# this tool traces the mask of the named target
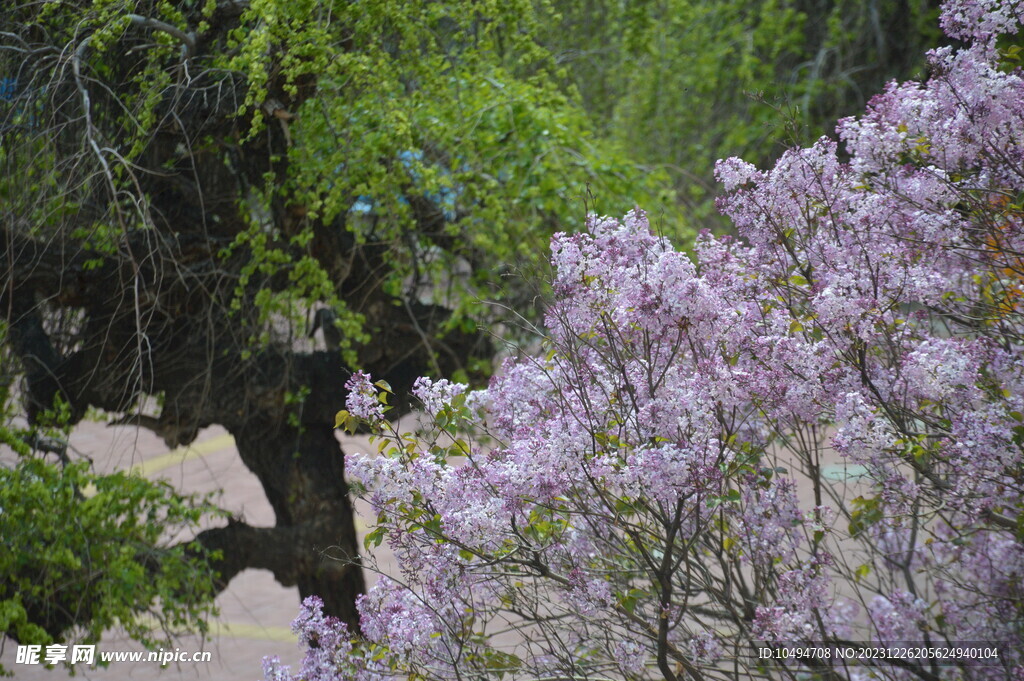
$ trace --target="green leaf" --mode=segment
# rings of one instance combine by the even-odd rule
[[[368,550],[372,547],[379,547],[387,533],[385,528],[382,526],[378,526],[368,532],[364,540],[364,548]]]
[[[349,417],[349,412],[346,410],[341,410],[336,413],[335,423],[334,428],[339,428],[343,426],[347,421]]]

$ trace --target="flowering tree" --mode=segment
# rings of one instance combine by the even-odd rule
[[[766,173],[735,158],[720,162],[717,172],[727,191],[719,203],[743,239],[699,237],[691,259],[652,232],[643,211],[588,221],[588,233],[556,236],[552,242],[555,300],[549,311],[546,353],[507,362],[486,392],[467,394],[463,386],[421,379],[414,390],[433,423],[417,436],[398,434],[385,421],[389,387],[361,373],[353,377],[341,426],[367,421],[376,428],[381,455],[349,457],[349,471],[378,516],[367,545],[389,542],[402,575],[383,579],[360,602],[362,635],[355,637],[308,600],[296,625],[310,649],[298,678],[748,679],[753,677],[843,679],[1024,679],[1024,154],[1024,84],[1010,40],[1024,16],[1019,2],[960,0],[945,4],[942,27],[968,46],[931,52],[932,76],[926,83],[891,84],[860,117],[838,125],[851,161],[843,163],[830,139],[788,153]],[[856,642],[912,642],[932,656],[973,641],[999,650],[982,665],[955,649],[948,659],[837,659],[835,652]],[[797,664],[759,659],[759,645],[830,643],[829,653]],[[293,678],[271,659],[267,678]],[[846,480],[827,475],[829,462],[847,469]]]

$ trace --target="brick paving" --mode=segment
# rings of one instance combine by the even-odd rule
[[[268,571],[248,570],[237,576],[216,600],[221,615],[211,623],[213,633],[204,643],[196,636],[185,636],[174,643],[182,651],[210,650],[211,662],[172,664],[163,669],[156,663],[112,663],[108,668],[91,668],[75,664],[75,678],[102,681],[138,680],[256,681],[263,678],[260,662],[265,655],[278,655],[285,664],[297,665],[301,656],[289,626],[299,607],[298,589],[279,586]],[[132,468],[152,479],[166,479],[182,492],[220,492],[215,503],[256,526],[271,526],[275,516],[257,478],[245,468],[227,431],[216,427],[204,430],[190,448],[169,451],[163,442],[149,432],[127,427],[107,427],[101,423],[86,422],[76,427],[69,442],[76,454],[90,457],[98,473]],[[62,668],[47,669],[41,665],[16,665],[16,646],[6,640],[0,653],[0,663],[14,674],[15,679],[30,681],[52,681],[69,676]],[[97,651],[144,650],[139,645],[112,632],[97,645]],[[348,440],[345,451],[368,451],[365,441]],[[1,460],[8,460],[12,453],[0,451]],[[358,521],[360,533],[365,532],[365,522]],[[374,582],[373,575],[367,575],[368,583]]]

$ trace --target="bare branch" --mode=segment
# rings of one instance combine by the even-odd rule
[[[196,36],[194,32],[185,33],[184,31],[177,27],[159,20],[135,14],[129,14],[132,25],[142,28],[148,28],[166,33],[177,39],[183,43],[183,52],[182,56],[183,60],[195,55],[196,43]]]

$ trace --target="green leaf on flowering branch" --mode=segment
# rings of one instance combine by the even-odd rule
[[[364,548],[369,550],[371,546],[376,547],[380,546],[386,534],[386,529],[382,526],[377,526],[367,534],[364,540]]]
[[[860,496],[851,501],[854,509],[850,515],[849,532],[852,537],[857,537],[868,528],[881,520],[883,516],[880,499],[876,497],[866,499]]]
[[[522,660],[515,655],[497,650],[489,649],[485,649],[483,655],[486,668],[496,673],[499,679],[503,678],[506,672],[513,672],[519,669],[522,665]]]
[[[714,508],[721,504],[730,503],[738,503],[741,499],[741,495],[739,491],[735,489],[731,489],[726,493],[722,495],[718,495],[709,497],[708,504],[708,508]]]
[[[336,429],[342,427],[346,423],[350,413],[346,410],[339,410],[336,415],[334,428]]]
[[[648,593],[640,589],[634,588],[630,588],[625,594],[621,595],[618,601],[618,605],[627,613],[633,614],[640,600],[649,597]]]
[[[438,542],[443,542],[445,539],[443,535],[442,518],[439,514],[434,514],[428,521],[422,524],[422,528],[437,538]]]
[[[359,424],[359,420],[346,410],[342,410],[336,413],[334,428],[343,428],[347,433],[354,434]]]

